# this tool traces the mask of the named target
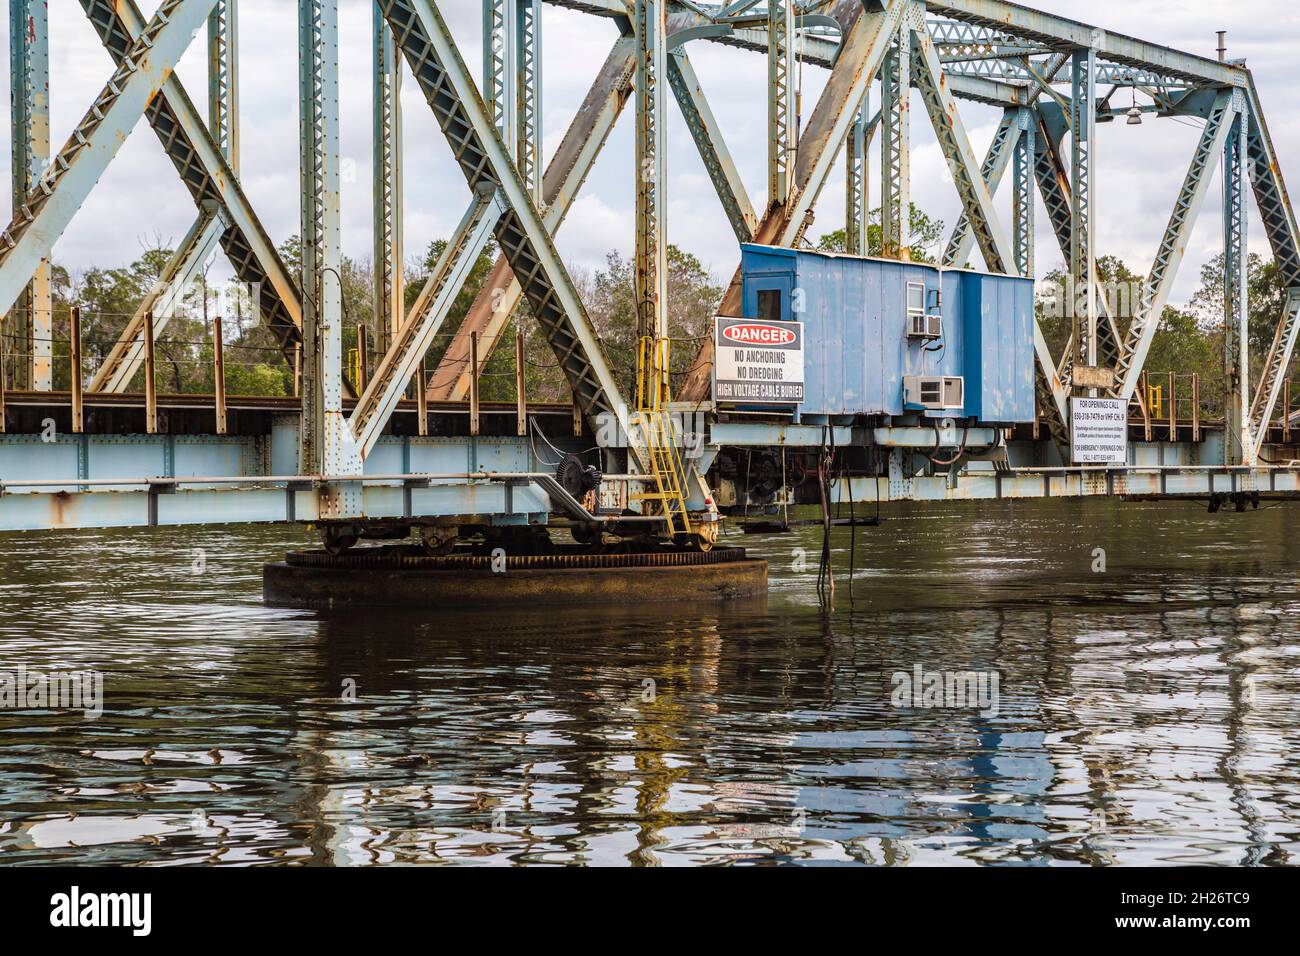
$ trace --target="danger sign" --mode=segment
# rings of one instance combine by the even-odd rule
[[[721,402],[753,402],[769,404],[796,404],[804,401],[803,323],[776,322],[718,317],[715,322],[714,398]]]

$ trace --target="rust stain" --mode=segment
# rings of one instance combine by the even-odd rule
[[[73,528],[73,518],[71,514],[72,495],[67,492],[58,492],[49,496],[50,500],[50,528],[55,529]]]

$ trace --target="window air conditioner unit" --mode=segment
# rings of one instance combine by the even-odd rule
[[[916,339],[931,340],[942,338],[942,316],[938,314],[909,313],[908,318],[907,337]]]
[[[904,406],[909,409],[960,409],[964,403],[964,382],[961,376],[904,376]]]

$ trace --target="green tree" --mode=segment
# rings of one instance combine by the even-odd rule
[[[909,204],[909,240],[912,261],[934,263],[937,259],[939,246],[944,236],[944,222],[931,216],[913,204]],[[866,256],[879,256],[883,254],[881,218],[881,210],[877,208],[869,212],[868,219]],[[825,234],[819,239],[817,247],[821,252],[843,253],[846,249],[846,231],[842,228]]]

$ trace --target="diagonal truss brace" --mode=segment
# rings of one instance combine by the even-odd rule
[[[1118,396],[1128,401],[1136,391],[1142,370],[1201,207],[1207,194],[1212,171],[1218,163],[1228,136],[1233,113],[1231,94],[1222,92],[1216,99],[1210,111],[1167,225],[1150,272],[1144,285],[1139,306],[1127,332],[1116,372]]]
[[[911,33],[916,82],[926,106],[933,127],[957,188],[969,226],[990,270],[1015,275],[1015,254],[1008,234],[1001,226],[988,185],[982,175],[955,102],[945,84],[942,67],[932,41],[923,24]]]
[[[981,176],[991,195],[996,193],[1011,163],[1021,131],[1018,125],[1018,110],[1010,109],[1005,112],[997,127],[981,168]],[[955,225],[942,258],[943,265],[949,267],[960,267],[966,263],[974,244],[975,239],[967,213],[963,209]]]
[[[921,28],[913,31],[911,43],[916,65],[915,76],[938,140],[946,158],[973,234],[989,270],[1015,275],[1016,257],[1010,238],[1001,225],[990,193],[977,165],[975,155],[954,101],[944,82],[941,64],[931,39],[922,22]],[[1034,347],[1041,381],[1051,393],[1051,402],[1047,407],[1050,427],[1058,443],[1067,411],[1067,391],[1056,369],[1040,325],[1035,317],[1034,330]]]
[[[684,49],[671,50],[668,59],[668,79],[681,113],[738,241],[751,242],[756,232],[758,221],[753,206],[696,74]]]
[[[80,123],[0,237],[0,312],[7,312],[25,289],[33,273],[62,234],[125,141],[125,132],[131,129],[160,90],[201,27],[216,0],[166,0],[125,56]]]
[[[636,44],[632,36],[622,36],[615,43],[548,166],[543,184],[545,205],[544,222],[549,232],[554,236],[585,181],[632,92]],[[523,294],[505,255],[499,257],[431,377],[427,392],[430,401],[462,401],[470,391],[471,334],[477,333],[479,369],[485,365]]]
[[[549,342],[583,412],[594,421],[603,413],[614,415],[623,433],[631,436],[627,406],[601,348],[599,339],[542,219],[505,146],[487,114],[473,80],[446,25],[433,0],[377,0],[471,188],[499,187],[507,207],[494,228],[496,237]],[[637,457],[643,457],[644,448],[632,448]]]
[[[1255,455],[1258,456],[1267,435],[1268,426],[1280,392],[1300,328],[1300,286],[1288,288],[1284,313],[1276,329],[1274,339],[1252,402],[1249,434],[1254,436]],[[1283,415],[1290,415],[1290,409],[1283,409]]]
[[[497,190],[485,184],[479,191],[443,252],[412,309],[412,316],[402,327],[376,369],[352,414],[349,423],[363,458],[369,454],[423,359],[471,269],[487,244],[505,207]]]
[[[1037,111],[1038,127],[1034,140],[1034,173],[1045,208],[1062,256],[1069,262],[1071,215],[1071,187],[1058,146],[1042,117],[1041,111]],[[1093,284],[1098,291],[1099,326],[1099,363],[1112,368],[1117,364],[1122,346],[1122,341],[1105,286],[1101,284],[1099,276],[1094,271]],[[1073,357],[1073,346],[1068,344],[1056,368],[1062,380],[1068,383]],[[1067,296],[1073,299],[1073,289],[1067,289]]]
[[[145,115],[200,210],[208,203],[217,202],[232,223],[222,238],[222,246],[240,281],[254,288],[264,320],[279,340],[290,362],[294,348],[301,338],[301,295],[240,185],[235,172],[175,74],[169,72],[159,94],[149,104]],[[120,63],[145,23],[134,0],[79,0],[114,62]]]
[[[196,221],[172,256],[152,289],[141,303],[87,387],[88,392],[122,393],[128,388],[145,359],[144,339],[147,315],[152,313],[155,342],[180,305],[186,292],[213,253],[228,224],[221,212],[213,207],[205,211]]]
[[[1300,229],[1290,202],[1269,131],[1252,82],[1247,91],[1249,118],[1247,129],[1248,169],[1259,213],[1281,274],[1281,282],[1288,290],[1287,306],[1277,328],[1251,403],[1250,416],[1257,453],[1267,433],[1267,426],[1293,354],[1300,320],[1296,314],[1300,294]]]

